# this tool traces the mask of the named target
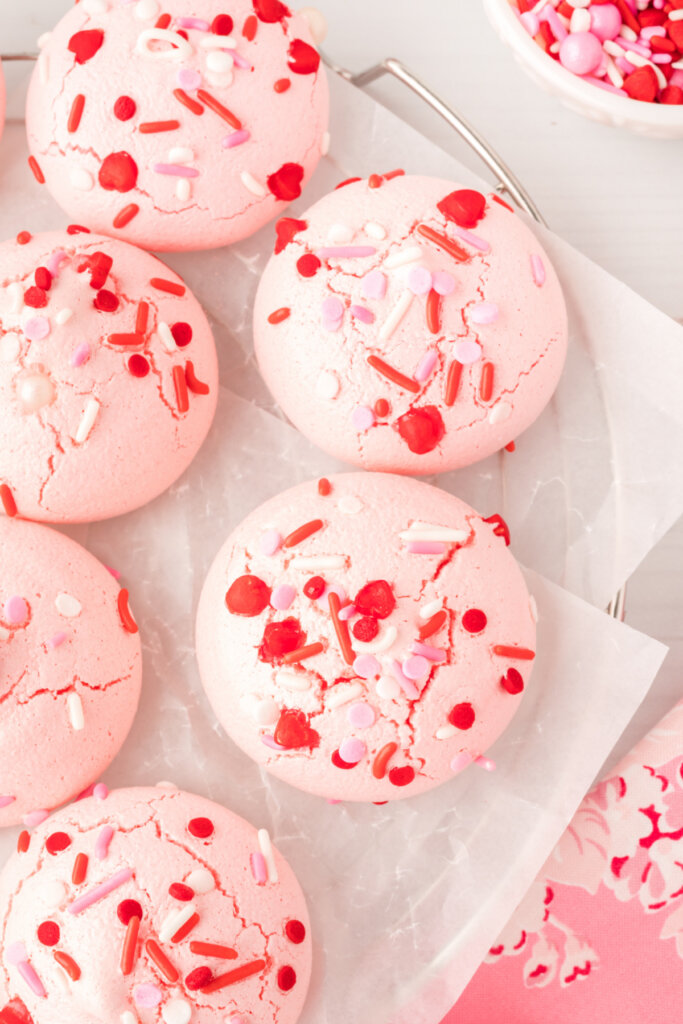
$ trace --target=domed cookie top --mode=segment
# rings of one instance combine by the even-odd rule
[[[332,799],[382,801],[413,795],[443,782],[482,754],[506,727],[518,705],[534,659],[535,629],[528,593],[518,565],[506,548],[507,528],[499,516],[485,520],[453,495],[406,478],[382,474],[345,474],[295,487],[258,507],[229,537],[212,566],[202,592],[197,616],[197,653],[203,682],[216,714],[231,738],[258,763],[293,785]]]
[[[507,445],[539,415],[556,387],[565,357],[567,338],[566,310],[558,280],[548,258],[526,224],[500,201],[446,181],[397,173],[349,183],[321,199],[300,218],[278,221],[275,254],[268,263],[257,294],[254,319],[255,348],[261,372],[287,417],[306,435],[332,455],[368,469],[423,474],[446,471],[475,462]]]
[[[43,525],[0,518],[0,808],[0,826],[34,822],[46,816],[46,812],[74,796],[98,779],[118,752],[130,729],[137,708],[141,682],[141,650],[135,622],[128,605],[128,594],[101,563],[73,540]]]
[[[63,809],[30,834],[26,833],[0,877],[0,898],[5,911],[0,928],[0,1017],[37,1024],[92,1024],[96,1021],[119,1024],[249,1024],[268,1021],[293,1024],[299,1016],[308,987],[311,959],[310,929],[303,894],[289,866],[271,844],[268,834],[207,799],[165,787],[115,790],[102,801],[91,797]],[[9,1016],[8,1004],[19,1016]]]
[[[149,254],[118,240],[56,232],[35,236],[22,231],[17,240],[0,244],[0,494],[7,513],[56,522],[88,521],[110,517],[143,505],[163,491],[187,468],[209,430],[217,399],[217,360],[211,331],[202,309],[178,276]]]
[[[39,182],[44,180],[57,201],[79,223],[151,249],[168,250],[206,249],[230,243],[253,233],[300,193],[326,145],[328,94],[326,79],[304,17],[290,12],[280,0],[194,0],[135,0],[129,3],[78,3],[62,18],[43,47],[29,90],[26,115],[32,167]]]

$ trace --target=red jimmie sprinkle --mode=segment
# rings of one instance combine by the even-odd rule
[[[146,951],[150,958],[159,970],[169,982],[174,983],[178,978],[180,974],[156,941],[152,939],[148,939],[145,944]]]
[[[173,378],[178,410],[181,414],[187,412],[189,408],[189,399],[184,367],[177,365],[173,367]]]
[[[340,189],[348,185],[363,180],[357,176],[356,177],[352,177],[345,179],[340,182],[335,186],[335,190]]]
[[[510,441],[507,445],[504,446],[504,450],[511,453],[515,452],[516,448],[516,445],[514,441]]]
[[[428,619],[424,624],[419,627],[419,635],[421,640],[429,638],[441,629],[445,623],[447,618],[447,613],[443,608]]]
[[[196,375],[193,362],[188,360],[185,365],[185,378],[188,389],[194,394],[205,395],[209,394],[210,388],[208,384],[200,380]]]
[[[332,486],[330,482],[327,478],[320,478],[318,481],[318,491],[319,495],[324,497],[329,495],[332,490]]]
[[[76,132],[80,124],[85,104],[85,95],[79,94],[74,98],[67,123],[67,129],[70,134]]]
[[[418,233],[442,249],[459,262],[468,262],[471,258],[467,252],[457,243],[442,233],[435,230],[425,224],[419,224],[417,228]]]
[[[117,604],[120,620],[123,627],[129,633],[134,634],[138,632],[138,627],[129,607],[129,593],[126,588],[122,588],[119,592],[117,600]]]
[[[139,204],[132,203],[124,207],[115,217],[112,223],[114,228],[119,229],[125,227],[136,217],[140,210]]]
[[[317,519],[304,524],[286,536],[283,542],[283,547],[288,548],[295,546],[302,542],[309,537],[323,528],[323,520]]]
[[[8,517],[12,518],[17,515],[17,506],[12,492],[9,486],[5,483],[0,484],[0,499],[5,513]]]
[[[37,287],[45,291],[50,290],[52,283],[52,276],[50,272],[47,268],[40,266],[35,270],[34,277],[35,283]]]
[[[368,184],[369,188],[374,189],[379,188],[383,183],[383,179],[381,175],[377,174],[371,174],[368,179]]]
[[[353,650],[351,644],[348,625],[345,620],[341,620],[339,616],[340,604],[339,596],[333,591],[328,596],[328,604],[337,639],[343,658],[347,664],[352,665],[355,659]]]
[[[289,318],[291,311],[289,307],[281,307],[270,314],[267,319],[270,324],[278,324]]]
[[[81,969],[72,957],[63,951],[54,951],[53,956],[55,960],[66,972],[72,981],[76,981],[80,979],[81,975]]]
[[[143,335],[146,333],[148,322],[149,306],[146,302],[141,301],[138,306],[136,321],[135,333],[138,335]]]
[[[176,933],[172,936],[171,941],[176,944],[182,941],[196,926],[200,920],[199,914],[195,913],[187,922],[180,927]]]
[[[243,37],[248,41],[253,41],[256,34],[258,23],[257,19],[255,15],[249,15],[245,21],[242,30]]]
[[[532,650],[511,645],[495,645],[492,649],[494,654],[504,657],[515,658],[521,660],[533,660],[535,657],[535,652]]]
[[[378,356],[372,355],[367,357],[367,363],[379,373],[400,387],[412,393],[418,394],[420,390],[419,383],[399,371]]]
[[[296,972],[291,966],[287,965],[280,968],[277,975],[277,984],[281,991],[290,991],[296,983]]]
[[[480,397],[482,401],[489,401],[493,393],[494,365],[490,362],[484,362],[481,367],[480,388]]]
[[[44,921],[37,927],[37,936],[39,941],[42,945],[49,946],[57,945],[60,939],[61,932],[58,924],[52,921]]]
[[[302,922],[296,919],[290,919],[285,926],[285,933],[288,939],[295,944],[299,944],[303,942],[306,936],[306,929]]]
[[[490,198],[501,206],[508,210],[509,212],[514,213],[514,208],[499,196],[493,192],[490,196]]]
[[[388,181],[400,176],[405,176],[405,170],[401,168],[397,168],[389,172],[385,172],[383,175],[384,180]]]
[[[135,333],[115,333],[108,336],[107,341],[111,344],[118,347],[132,347],[144,344],[144,337]]]
[[[16,240],[17,244],[22,245],[28,244],[31,241],[32,237],[31,233],[27,231],[21,231],[16,235]]]
[[[185,984],[189,991],[198,991],[210,983],[213,978],[213,973],[207,965],[203,965],[191,971],[185,978]]]
[[[165,29],[169,27],[171,23],[171,15],[167,13],[162,13],[159,17],[155,25],[156,28]]]
[[[206,817],[197,817],[190,820],[187,827],[190,834],[197,838],[205,839],[211,836],[214,831],[214,826],[212,821]]]
[[[324,645],[319,641],[314,643],[294,650],[283,655],[282,660],[282,664],[295,664],[314,656],[318,655],[324,651]]]
[[[149,283],[151,287],[155,288],[157,290],[178,296],[184,296],[186,292],[185,286],[169,280],[161,278],[152,278]]]
[[[180,126],[180,122],[176,120],[165,120],[167,121],[146,122],[139,124],[138,129],[141,134],[153,134],[177,130]]]
[[[290,88],[291,84],[291,80],[287,78],[278,79],[275,83],[273,87],[275,92],[280,94],[286,92]]]
[[[90,262],[91,276],[90,287],[97,291],[103,287],[113,264],[113,259],[105,253],[99,251],[94,253]]]
[[[235,129],[239,131],[242,127],[242,122],[228,109],[209,93],[202,89],[197,89],[197,95],[198,99]]]
[[[235,949],[220,944],[198,941],[190,941],[190,950],[193,954],[223,959],[236,959],[238,955]]]
[[[182,902],[187,902],[192,900],[195,894],[193,889],[188,884],[176,882],[169,885],[169,895],[174,898]]]
[[[48,852],[53,856],[65,850],[71,845],[72,841],[68,834],[60,831],[51,834],[46,840],[45,845]]]
[[[376,755],[372,766],[372,773],[375,779],[381,779],[385,776],[388,763],[391,758],[398,748],[398,745],[394,742],[390,742],[383,747]]]
[[[17,841],[17,853],[25,853],[29,849],[30,841],[30,833],[26,830],[22,830],[19,835]]]
[[[426,303],[426,319],[428,330],[433,334],[438,334],[441,327],[441,296],[432,288],[427,296]]]
[[[80,233],[86,234],[90,233],[90,229],[84,226],[75,224],[67,225],[67,234],[71,235],[82,234]]]
[[[219,990],[253,975],[260,973],[266,966],[266,961],[258,959],[242,965],[227,973],[219,976],[215,978],[201,990],[203,994],[209,994]]]
[[[72,873],[72,883],[75,885],[81,885],[86,878],[88,865],[88,857],[85,853],[80,853],[75,857]]]
[[[179,102],[196,115],[202,115],[204,112],[204,107],[193,99],[183,90],[179,88],[177,88],[172,91],[174,96]]]

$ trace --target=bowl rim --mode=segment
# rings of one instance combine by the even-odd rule
[[[627,96],[622,96],[603,90],[573,74],[547,55],[528,33],[521,22],[510,0],[484,0],[484,7],[490,20],[495,24],[497,19],[503,17],[510,30],[509,38],[513,48],[521,54],[540,76],[558,88],[566,97],[602,111],[613,117],[639,121],[649,126],[679,128],[683,126],[683,104],[661,104],[636,100]]]

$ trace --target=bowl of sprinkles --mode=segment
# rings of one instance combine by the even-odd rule
[[[557,96],[565,106],[591,119],[655,138],[683,138],[683,0],[512,0],[483,0],[489,19],[503,41],[511,47],[520,65],[543,87]]]

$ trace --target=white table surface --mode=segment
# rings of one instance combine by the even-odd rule
[[[485,135],[521,178],[555,231],[667,313],[683,322],[683,142],[655,142],[594,124],[566,110],[527,79],[489,27],[478,0],[319,0],[317,7],[325,14],[330,28],[324,49],[336,62],[356,72],[390,55],[403,61],[449,103],[462,111]],[[614,754],[625,752],[683,693],[683,524],[681,520],[642,564],[628,588],[627,622],[670,646],[671,650],[655,684]],[[34,50],[36,41],[71,5],[70,0],[4,0],[0,53]],[[375,87],[375,95],[423,132],[474,166],[474,158],[452,138],[451,131],[395,82]],[[28,73],[23,66],[9,68],[10,116],[21,116],[22,84]]]

